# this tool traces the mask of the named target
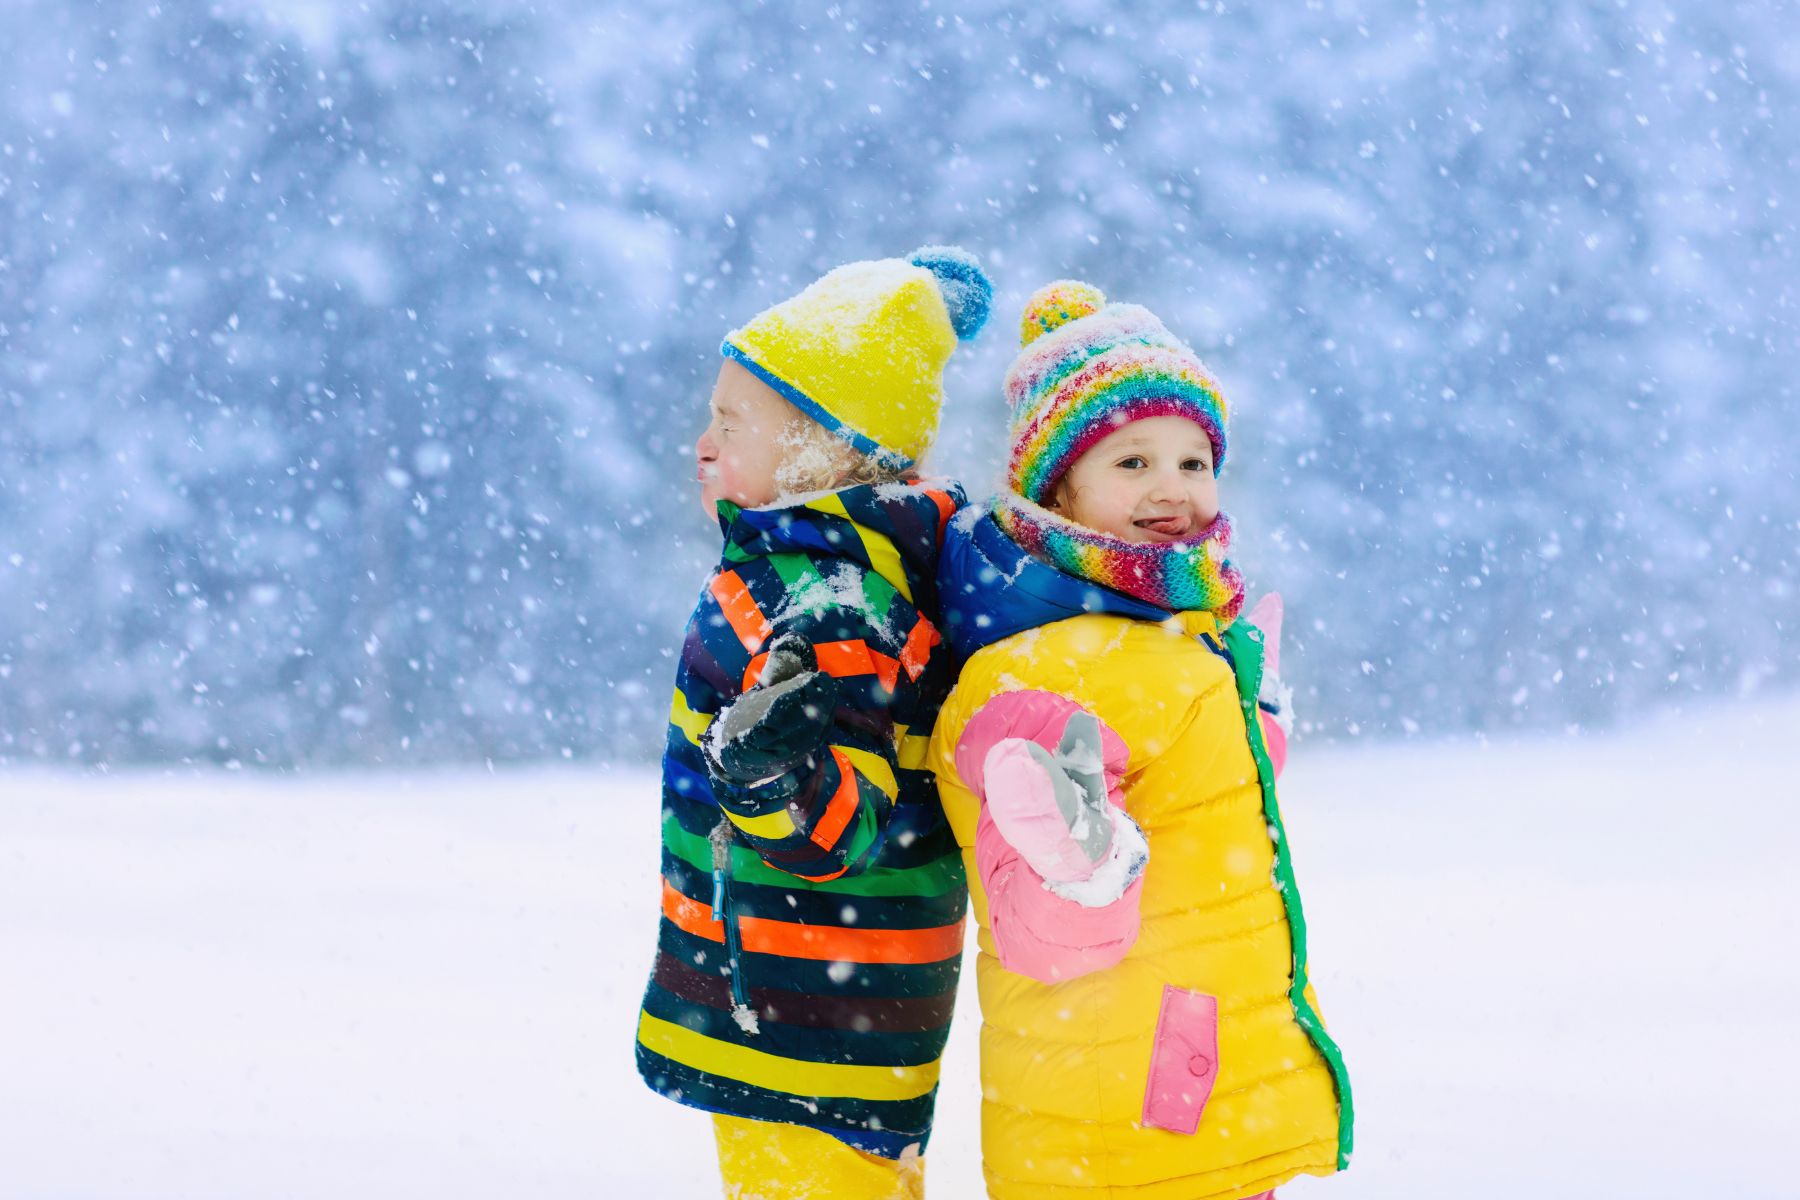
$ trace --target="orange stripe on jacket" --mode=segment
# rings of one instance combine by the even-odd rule
[[[722,613],[745,648],[755,655],[774,630],[751,595],[740,576],[734,571],[724,571],[715,576],[709,585],[709,589],[719,605]]]
[[[906,669],[909,679],[916,680],[925,670],[932,648],[941,643],[940,635],[930,621],[920,615],[900,653],[899,662]]]
[[[826,874],[820,875],[797,875],[797,878],[810,882],[817,883],[828,882],[839,878],[848,873],[849,867],[847,863],[846,865]]]
[[[835,676],[850,676],[873,673],[888,691],[896,690],[899,667],[897,660],[873,650],[861,639],[819,644],[815,648],[820,667]]]
[[[827,851],[831,850],[858,810],[860,795],[856,771],[846,756],[836,746],[829,748],[840,774],[840,784],[808,836],[812,842]]]
[[[891,692],[896,689],[900,664],[898,660],[873,650],[862,639],[823,643],[813,646],[820,669],[835,677],[850,677],[868,674],[875,674],[884,688]],[[766,652],[753,656],[745,671],[742,686],[746,691],[757,684],[767,659]],[[909,670],[909,679],[917,675]]]
[[[947,493],[939,490],[929,489],[922,489],[928,497],[932,499],[939,510],[938,540],[941,544],[948,523],[955,511],[955,504]]]
[[[764,918],[744,916],[738,918],[742,949],[747,952],[813,960],[864,963],[916,964],[940,962],[960,955],[964,928],[960,924],[920,929],[862,929],[804,925]],[[716,942],[724,942],[724,924],[711,918],[710,907],[684,895],[663,879],[662,914],[684,932]]]

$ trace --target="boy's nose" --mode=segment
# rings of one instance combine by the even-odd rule
[[[716,460],[718,456],[717,449],[710,437],[709,431],[703,431],[696,440],[694,447],[697,458],[704,463]]]

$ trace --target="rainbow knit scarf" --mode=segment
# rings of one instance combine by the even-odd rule
[[[1023,549],[1059,570],[1173,612],[1199,610],[1212,612],[1222,630],[1236,618],[1244,603],[1244,585],[1241,573],[1225,556],[1231,540],[1230,519],[1222,512],[1199,535],[1173,543],[1131,543],[1074,523],[1011,492],[1001,492],[990,504],[996,523]]]

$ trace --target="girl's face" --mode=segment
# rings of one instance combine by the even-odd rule
[[[1045,507],[1078,524],[1125,541],[1137,543],[1164,543],[1193,538],[1219,515],[1218,485],[1212,471],[1212,446],[1206,431],[1197,423],[1182,416],[1166,415],[1141,419],[1122,426],[1084,452],[1063,476]]]
[[[795,408],[738,362],[727,358],[722,362],[710,400],[710,422],[694,444],[703,506],[709,519],[716,517],[716,502],[723,498],[747,508],[768,504],[778,497],[777,473],[784,458],[783,439],[793,421],[801,416]]]

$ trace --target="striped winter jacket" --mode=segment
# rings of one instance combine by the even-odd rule
[[[904,483],[852,487],[779,508],[742,510],[723,502],[724,558],[701,595],[682,648],[663,763],[662,915],[657,956],[638,1026],[637,1057],[641,1075],[656,1091],[704,1111],[811,1126],[871,1153],[893,1158],[928,1139],[938,1074],[958,978],[967,894],[961,857],[924,764],[935,715],[954,678],[936,629],[936,560],[947,520],[965,499],[958,487]],[[805,637],[841,688],[828,745],[775,792],[792,798],[768,811],[755,811],[742,791],[709,777],[700,743],[713,718],[759,676],[764,647],[788,632]]]

